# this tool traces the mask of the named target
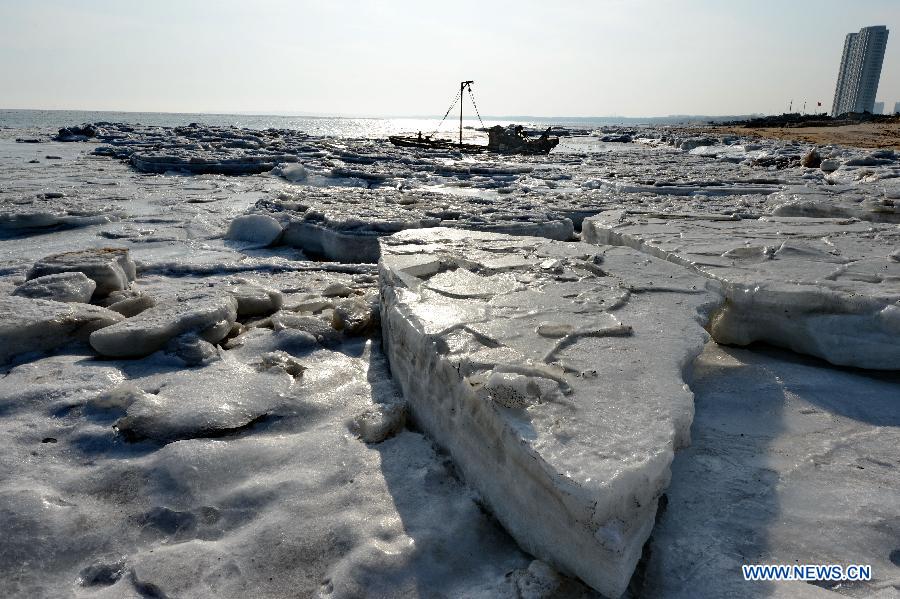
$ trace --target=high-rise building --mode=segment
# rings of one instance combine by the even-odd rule
[[[877,102],[877,100],[874,104],[873,111],[872,109],[872,114],[879,114],[879,115],[884,113],[884,108],[885,104],[882,100],[882,102]]]
[[[893,113],[895,114],[900,113],[900,101],[899,101],[895,103]]]
[[[840,68],[837,80],[832,111],[832,117],[849,112],[872,112],[874,108],[875,98],[879,82],[889,30],[884,26],[863,27],[858,33],[851,33],[846,36]]]

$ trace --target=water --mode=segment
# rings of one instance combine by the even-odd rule
[[[103,121],[162,126],[178,126],[193,123],[221,126],[234,126],[252,129],[274,128],[299,130],[314,135],[331,136],[345,138],[381,138],[400,133],[416,133],[431,134],[439,126],[440,118],[405,117],[389,118],[362,118],[328,117],[178,113],[41,110],[0,110],[0,128],[29,129],[57,129],[62,127]],[[483,120],[487,126],[515,123],[537,127],[555,126],[585,128],[590,129],[619,122],[614,118],[589,118],[567,117],[542,118],[534,117],[488,117]],[[440,128],[439,133],[449,136],[458,131],[459,119],[449,117]],[[482,124],[476,119],[467,118],[463,122],[464,127],[478,127]]]

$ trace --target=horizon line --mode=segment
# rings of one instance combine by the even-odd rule
[[[242,116],[326,119],[333,118],[378,120],[379,119],[419,119],[438,120],[442,117],[436,115],[373,115],[351,114],[309,113],[284,111],[237,111],[233,112],[221,111],[193,111],[129,110],[98,109],[38,108],[12,108],[0,107],[0,111],[15,112],[88,112],[134,114],[179,115],[234,116]],[[592,115],[586,116],[570,115],[484,115],[481,119],[504,120],[553,119],[570,119],[587,120],[620,119],[634,120],[676,118],[702,118],[751,117],[768,114],[761,112],[738,114],[680,114],[631,116],[617,115]],[[465,118],[475,120],[474,115]]]

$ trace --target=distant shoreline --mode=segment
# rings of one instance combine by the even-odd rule
[[[862,123],[850,125],[831,127],[806,127],[800,128],[778,127],[749,128],[741,126],[716,126],[703,129],[708,132],[712,131],[718,134],[732,134],[753,137],[788,140],[821,145],[833,144],[866,149],[889,149],[900,150],[900,123]]]

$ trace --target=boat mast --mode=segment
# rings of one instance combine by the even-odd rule
[[[463,128],[463,93],[466,87],[471,85],[475,81],[462,81],[460,85],[460,116],[459,139],[459,144],[461,148],[463,144],[462,132]]]

